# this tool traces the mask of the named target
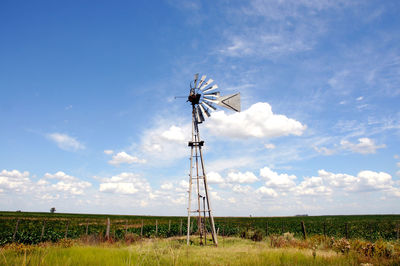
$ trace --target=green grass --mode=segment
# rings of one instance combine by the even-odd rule
[[[1,249],[0,265],[7,265],[359,265],[359,261],[356,256],[336,254],[332,251],[318,251],[314,259],[311,250],[290,248],[280,249],[270,248],[266,242],[256,242],[235,238],[228,238],[220,241],[220,247],[194,245],[187,247],[184,239],[149,239],[129,245],[117,244],[107,244],[92,246],[77,244],[70,247],[63,247],[51,245],[36,246],[25,249],[9,249],[5,248]]]

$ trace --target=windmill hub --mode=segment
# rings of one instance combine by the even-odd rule
[[[201,96],[201,94],[197,93],[198,94],[192,93],[191,93],[188,98],[188,102],[189,100],[192,104],[193,105],[199,104]]]
[[[226,96],[220,96],[220,91],[215,91],[219,85],[208,86],[214,81],[210,79],[205,83],[206,75],[203,75],[198,81],[199,74],[194,74],[194,80],[191,84],[188,100],[192,105],[192,140],[187,144],[191,148],[189,186],[188,220],[187,225],[187,244],[189,245],[190,241],[191,223],[191,219],[192,213],[196,213],[197,219],[197,228],[200,239],[200,244],[202,245],[204,236],[204,244],[207,244],[207,213],[210,227],[213,244],[218,245],[217,237],[208,189],[207,180],[202,152],[202,148],[205,142],[200,139],[198,123],[199,124],[205,121],[205,117],[210,117],[210,110],[216,110],[215,104],[237,112],[240,112],[240,93]],[[192,197],[192,187],[193,183],[197,183],[197,203],[194,211],[192,211],[191,201]],[[203,206],[201,206],[201,198],[203,201]]]

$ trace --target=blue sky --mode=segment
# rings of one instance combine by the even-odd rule
[[[303,214],[318,215],[331,214],[400,213],[400,45],[400,4],[396,1],[297,0],[267,1],[169,1],[1,1],[0,7],[0,210],[48,211],[53,206],[61,212],[173,215],[186,215],[190,149],[186,143],[190,139],[191,105],[173,96],[186,96],[194,73],[205,74],[217,83],[222,94],[242,93],[242,113],[219,109],[201,125],[200,130],[205,141],[205,159],[215,215],[266,216]]]

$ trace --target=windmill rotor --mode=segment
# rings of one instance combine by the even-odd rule
[[[195,74],[194,79],[191,83],[189,96],[188,97],[188,101],[192,103],[194,109],[196,121],[199,124],[203,122],[205,116],[208,117],[210,116],[210,112],[216,110],[216,107],[212,104],[215,104],[233,111],[239,112],[241,111],[240,100],[240,93],[236,93],[231,95],[223,96],[217,90],[219,85],[215,84],[211,86],[210,85],[215,81],[211,78],[206,81],[206,75],[202,75],[199,81],[199,74]]]
[[[210,200],[210,196],[208,191],[207,178],[205,171],[204,162],[202,152],[202,148],[204,141],[200,140],[199,128],[198,125],[205,121],[206,118],[211,116],[211,112],[216,110],[216,105],[238,112],[241,110],[240,103],[240,93],[225,96],[221,96],[217,84],[211,85],[214,81],[213,79],[206,80],[206,75],[202,75],[199,81],[199,74],[195,74],[194,79],[190,84],[190,90],[188,100],[192,105],[192,139],[187,145],[191,147],[189,189],[188,219],[187,226],[187,246],[190,243],[191,221],[192,212],[196,213],[198,223],[197,227],[200,238],[200,244],[203,245],[203,235],[205,245],[207,242],[207,219],[206,215],[208,212],[208,217],[211,229],[211,233],[213,242],[216,246],[218,245],[217,234],[215,227]],[[197,183],[197,210],[191,211],[192,188],[193,182]],[[200,198],[203,199],[203,210],[201,210],[201,205]],[[207,207],[205,203],[207,201]]]

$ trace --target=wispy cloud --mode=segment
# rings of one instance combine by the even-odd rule
[[[47,138],[56,143],[58,147],[64,150],[69,151],[76,151],[80,150],[85,149],[85,145],[84,145],[77,140],[77,139],[66,134],[58,133],[50,133],[52,134],[47,134]]]
[[[380,145],[375,144],[374,140],[367,138],[359,138],[357,143],[352,143],[346,140],[342,140],[340,143],[343,149],[351,150],[353,152],[363,154],[371,154],[375,153],[377,149],[381,149],[386,147],[385,143]]]

